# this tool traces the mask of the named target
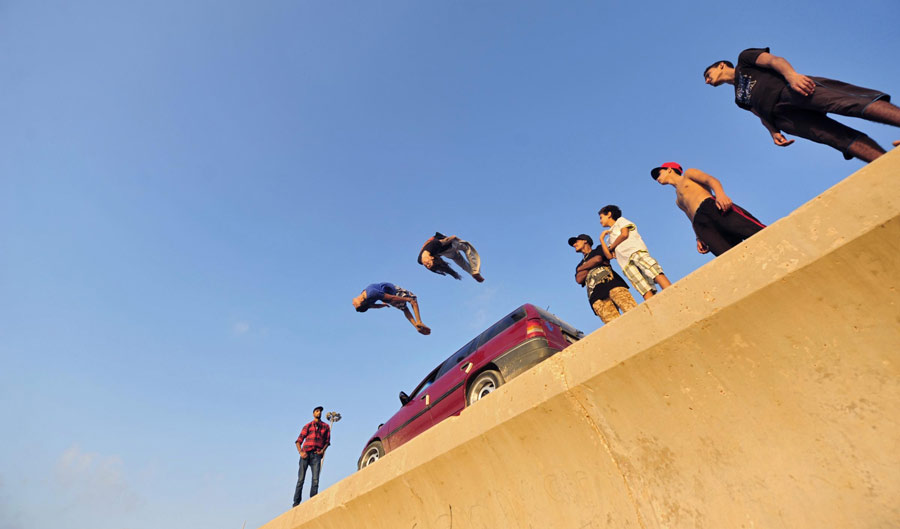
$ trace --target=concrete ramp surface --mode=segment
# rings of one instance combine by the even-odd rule
[[[263,526],[267,529],[664,528],[845,528],[886,529],[900,527],[900,165],[900,151],[883,156],[739,246],[702,267],[656,297],[500,388],[493,395]]]

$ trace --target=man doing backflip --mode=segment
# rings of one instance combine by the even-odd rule
[[[483,282],[484,278],[480,275],[480,256],[473,246],[468,242],[454,235],[446,236],[437,231],[434,236],[427,240],[420,251],[417,261],[431,271],[441,275],[449,275],[459,281],[460,275],[448,265],[441,257],[446,257],[452,260],[478,282]]]
[[[369,308],[376,309],[392,306],[402,311],[408,320],[420,334],[427,335],[432,331],[422,322],[416,295],[411,292],[391,283],[383,282],[368,285],[357,297],[353,298],[352,302],[357,312],[366,312]],[[410,312],[407,306],[408,302],[413,308],[415,318]]]
[[[719,180],[708,174],[693,168],[683,171],[680,165],[674,162],[667,162],[651,171],[652,178],[661,184],[676,187],[676,204],[691,220],[696,236],[698,252],[702,254],[710,252],[717,256],[766,227],[753,216],[732,202],[726,194]]]
[[[704,70],[704,82],[713,86],[728,84],[734,85],[736,105],[757,115],[777,146],[789,146],[794,140],[785,138],[781,131],[830,146],[842,152],[846,159],[856,158],[870,162],[885,153],[884,149],[868,136],[830,118],[825,114],[830,113],[859,118],[900,127],[900,108],[890,103],[890,96],[882,92],[821,77],[811,77],[797,73],[787,60],[769,53],[769,48],[750,48],[739,54],[737,66],[726,60],[717,61]]]

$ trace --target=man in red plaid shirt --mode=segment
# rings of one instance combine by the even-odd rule
[[[293,502],[294,508],[300,503],[307,467],[311,468],[311,481],[310,498],[317,494],[321,464],[325,451],[330,444],[330,426],[321,420],[323,406],[317,406],[313,411],[313,420],[304,426],[295,443],[300,456],[299,471]]]

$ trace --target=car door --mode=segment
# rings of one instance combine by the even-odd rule
[[[428,412],[431,403],[429,389],[436,377],[440,366],[432,371],[415,389],[409,399],[392,418],[392,431],[388,433],[383,441],[387,443],[389,450],[393,450],[418,435],[432,426],[431,416]]]
[[[477,344],[477,337],[464,346],[442,364],[438,372],[436,380],[429,388],[431,407],[430,411],[433,424],[437,424],[448,417],[459,414],[465,406],[465,384],[467,375],[471,369],[471,364],[467,364],[463,361],[474,352]]]

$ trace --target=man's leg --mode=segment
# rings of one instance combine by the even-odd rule
[[[473,277],[480,282],[484,280],[483,279],[480,274],[480,257],[478,253],[470,243],[466,241],[459,240],[455,242],[459,249],[463,251],[468,261],[471,268],[470,272]]]
[[[885,154],[885,150],[873,140],[867,136],[863,135],[855,141],[849,145],[846,151],[847,154],[866,162],[870,162]]]
[[[596,300],[592,305],[592,307],[595,313],[601,320],[605,324],[619,317],[620,316],[619,312],[613,302],[609,298]]]
[[[430,328],[421,322],[417,303],[413,303],[414,308],[416,316],[414,317],[407,307],[405,306],[401,309],[408,320],[416,329],[420,334],[427,335],[431,332]]]
[[[462,270],[471,275],[472,273],[472,269],[470,265],[462,255],[457,249],[454,248],[452,249],[440,254],[441,257],[446,257],[450,259],[458,265]]]
[[[736,204],[733,204],[731,209],[723,214],[719,213],[715,219],[715,222],[729,242],[731,247],[735,246],[739,244],[761,230],[765,227],[762,223],[751,214]]]
[[[475,249],[467,241],[457,240],[452,243],[451,249],[441,254],[441,256],[445,256],[451,258],[461,268],[473,277],[476,281],[481,282],[484,280],[480,273],[480,257]],[[461,252],[465,254],[465,258],[459,253]]]
[[[293,502],[293,506],[297,506],[301,502],[302,492],[303,487],[310,454],[308,454],[306,458],[301,458],[299,466],[298,479],[296,486],[295,491]]]
[[[311,471],[311,481],[310,498],[316,495],[318,491],[319,477],[321,469],[321,464],[322,458],[320,454],[314,454],[312,453],[309,455]]]
[[[630,292],[627,288],[621,287],[617,287],[610,290],[610,298],[622,313],[624,313],[632,309],[637,307],[637,304]]]
[[[639,268],[635,263],[635,255],[632,256],[622,267],[623,273],[629,280],[637,291],[643,296],[644,300],[647,300],[655,294],[655,290]]]
[[[780,108],[775,118],[775,125],[787,134],[797,136],[830,146],[844,153],[845,157],[856,157],[866,162],[870,162],[885,153],[884,149],[863,133],[830,118],[823,113],[805,109],[795,108]]]
[[[719,256],[728,250],[734,245],[732,241],[727,240],[714,226],[705,222],[697,222],[698,219],[695,216],[694,227],[694,231],[697,236],[715,256]]]
[[[647,251],[641,251],[635,253],[632,257],[632,262],[635,262],[645,276],[649,279],[657,283],[663,289],[667,288],[672,285],[663,272],[662,268],[655,259]]]
[[[900,108],[890,103],[890,96],[881,91],[863,87],[837,80],[820,77],[813,77],[817,87],[811,96],[804,96],[791,90],[782,93],[779,103],[824,114],[827,113],[859,118],[900,127]],[[781,107],[776,106],[777,115]]]
[[[882,99],[871,103],[863,112],[863,118],[881,123],[900,127],[900,107]]]

